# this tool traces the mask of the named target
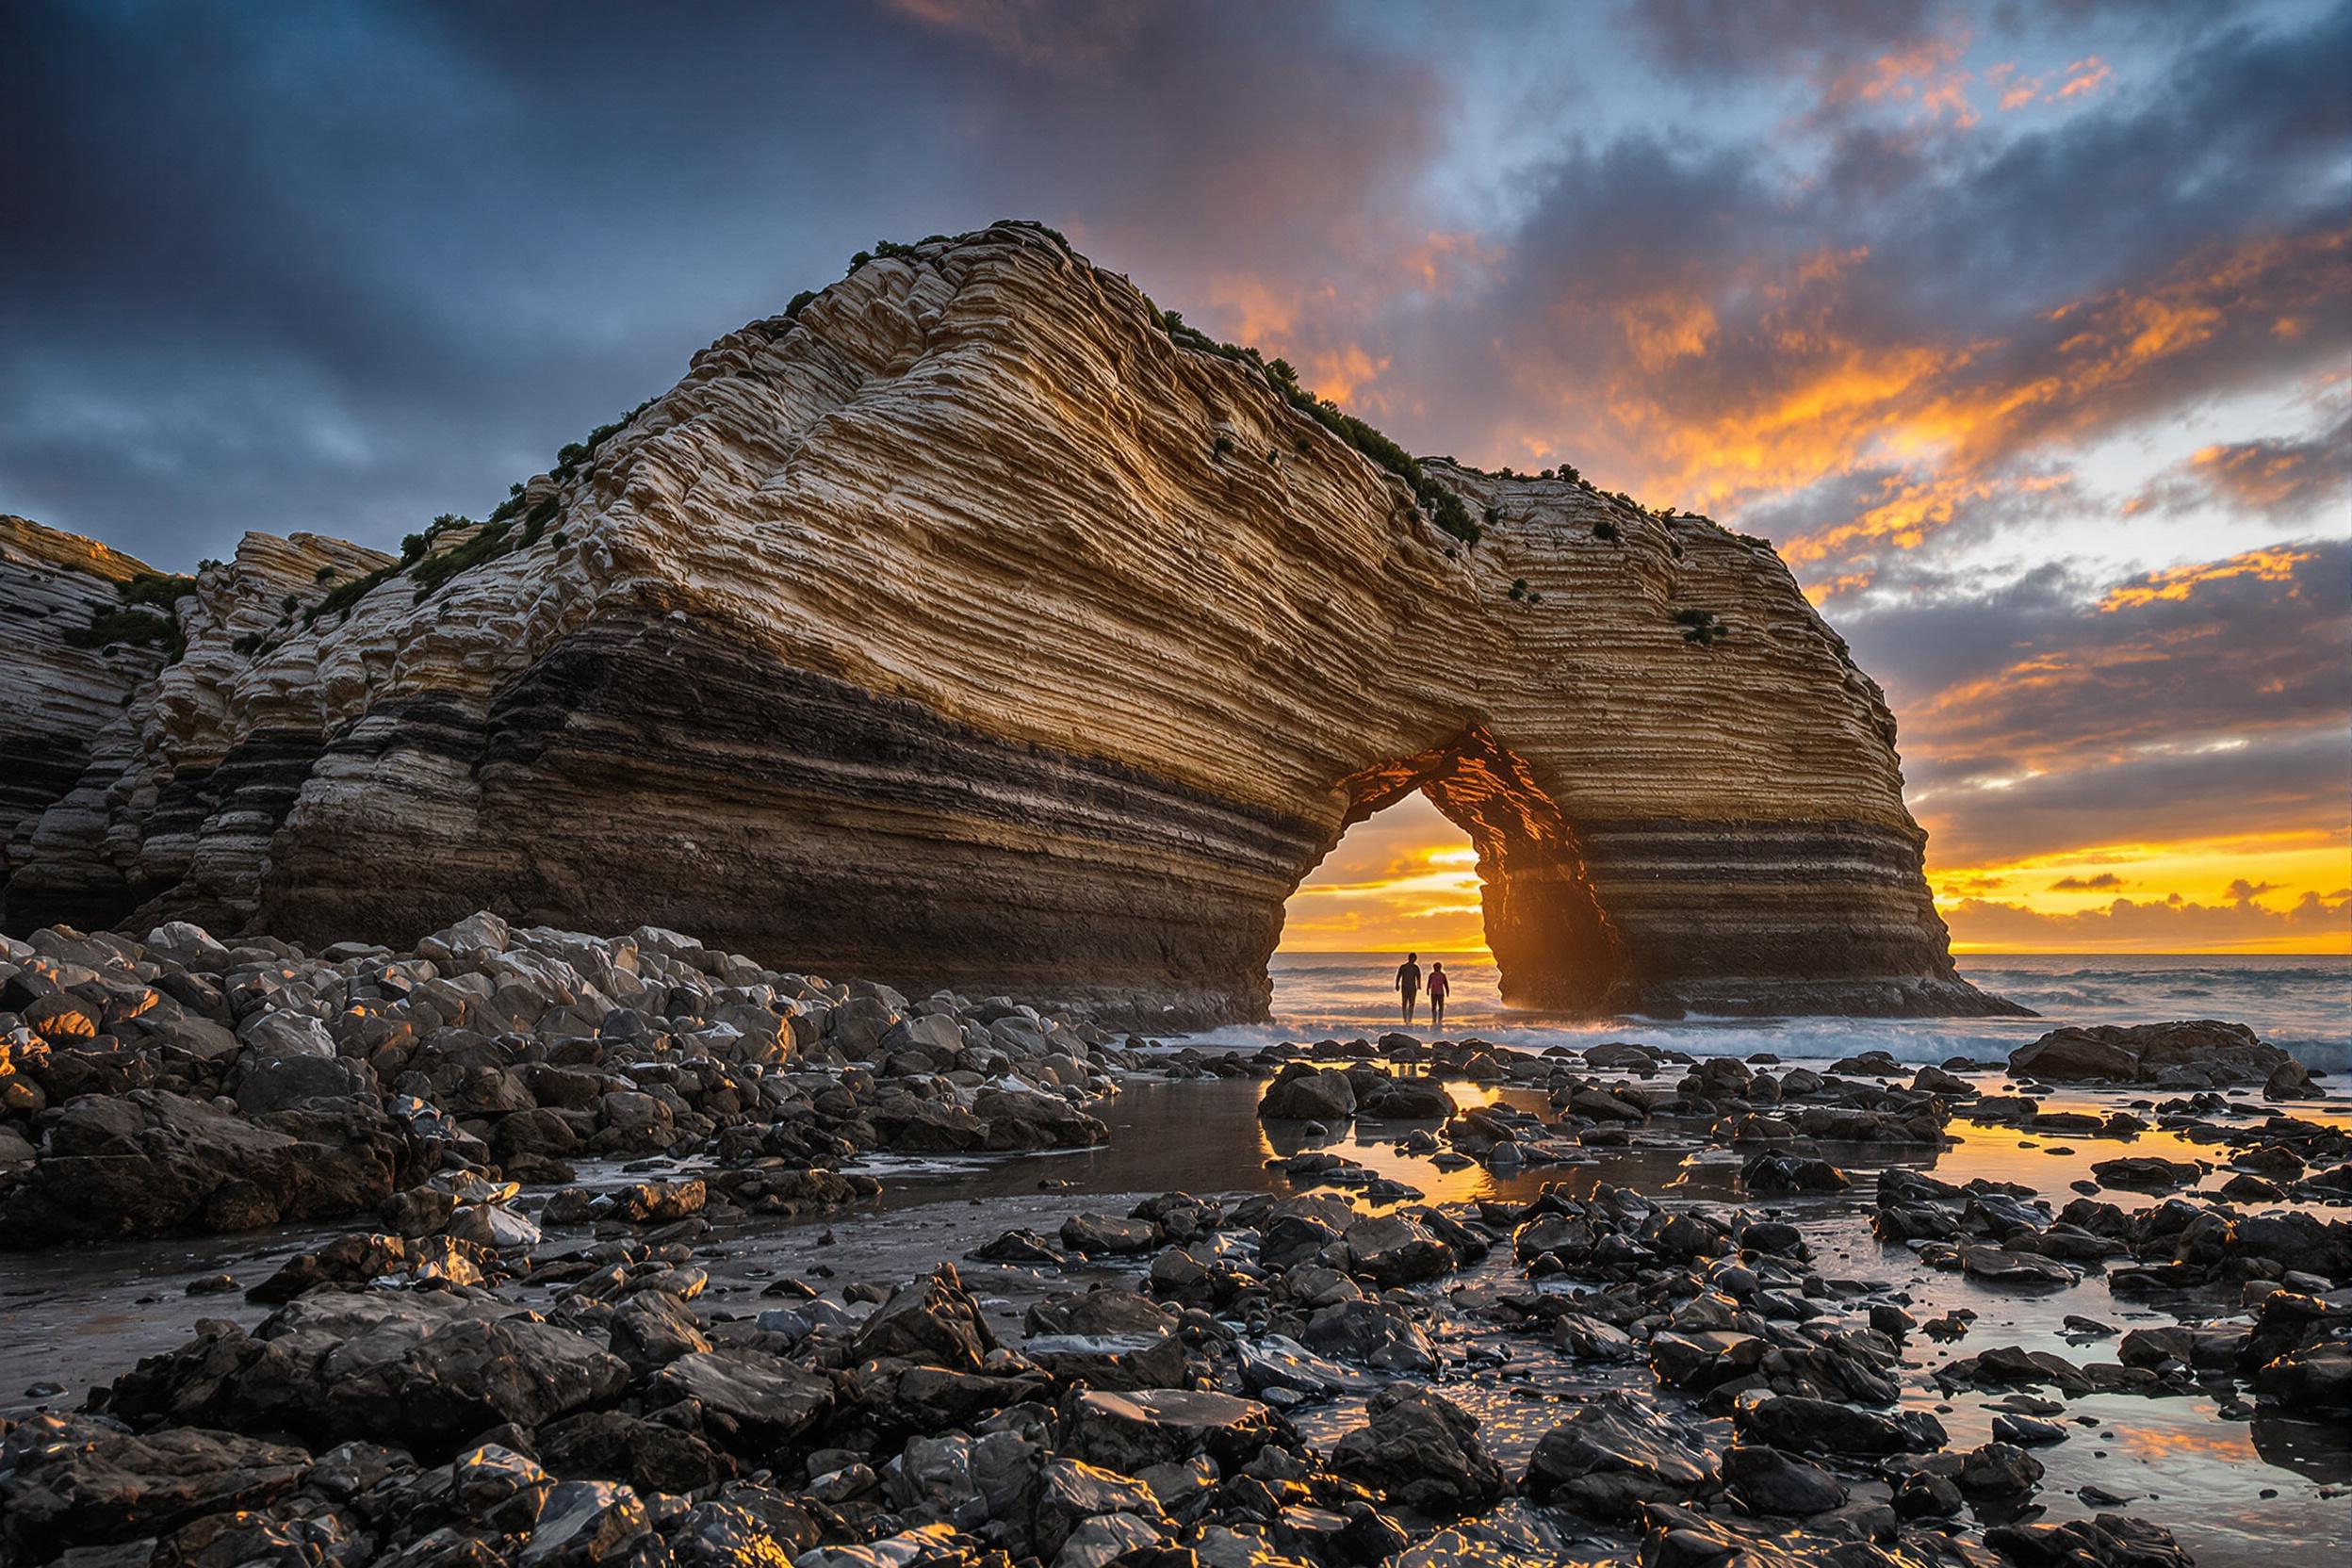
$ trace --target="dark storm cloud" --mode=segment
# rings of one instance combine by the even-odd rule
[[[1905,752],[1915,784],[2013,774],[2022,767],[2053,768],[2141,747],[2225,736],[2240,738],[2331,721],[2343,711],[2344,671],[2352,658],[2352,611],[2343,588],[2352,571],[2352,545],[2332,541],[2274,548],[2113,587],[2096,602],[2053,613],[2046,580],[1912,618],[1892,633],[1907,639],[1972,614],[1982,630],[1942,637],[1932,685],[1917,657],[1887,662],[1904,679]],[[1856,646],[1870,649],[1872,621],[1854,630]]]
[[[244,528],[316,528],[385,543],[439,510],[481,510],[582,430],[669,384],[702,343],[836,276],[851,250],[1012,215],[1056,220],[1163,292],[1246,234],[1277,265],[1368,232],[1362,193],[1417,158],[1436,91],[1425,68],[1398,53],[1336,35],[1324,8],[1157,8],[1076,32],[1054,8],[997,7],[989,27],[933,7],[701,7],[691,21],[652,7],[126,8],[33,4],[0,18],[0,135],[10,148],[0,201],[35,242],[0,246],[0,505],[179,564],[225,550]]]
[[[2352,656],[2352,609],[2342,589],[2352,564],[2352,546],[2334,541],[2269,549],[2179,572],[2152,574],[2085,601],[2082,583],[2049,568],[1993,593],[1861,620],[1850,629],[1859,660],[1884,676],[1902,723],[1902,746],[1911,795],[1945,865],[1992,864],[2085,843],[2157,842],[2227,829],[2249,834],[2339,821],[2352,768],[2352,731],[2344,727],[2343,673]]]

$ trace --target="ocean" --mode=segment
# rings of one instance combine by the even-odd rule
[[[1961,973],[1981,988],[2034,1009],[2040,1019],[1690,1018],[1670,1021],[1642,1018],[1569,1019],[1506,1008],[1497,993],[1497,970],[1486,955],[1421,954],[1422,964],[1441,960],[1454,982],[1445,1033],[1452,1038],[1471,1035],[1524,1050],[1624,1039],[1707,1054],[1776,1054],[1790,1061],[1826,1060],[1876,1047],[1903,1061],[1938,1062],[1953,1056],[1997,1059],[2061,1023],[2126,1024],[2200,1017],[2243,1022],[2315,1070],[2352,1072],[2352,958],[2299,956],[1990,955],[1961,958]],[[1389,981],[1402,955],[1392,953],[1277,954],[1271,964],[1274,1021],[1269,1024],[1228,1027],[1187,1037],[1187,1042],[1210,1047],[1349,1037],[1397,1027],[1397,1007]]]

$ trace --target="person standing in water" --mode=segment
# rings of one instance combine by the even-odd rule
[[[1430,1026],[1433,1032],[1442,1032],[1444,1027],[1444,1015],[1450,986],[1449,978],[1445,972],[1441,961],[1433,960],[1427,985],[1431,1022]]]
[[[1396,970],[1395,985],[1401,997],[1403,1021],[1409,1025],[1413,1022],[1418,995],[1421,988],[1421,972],[1417,963],[1417,954],[1409,954],[1406,961]]]

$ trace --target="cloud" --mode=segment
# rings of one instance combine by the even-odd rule
[[[2080,844],[2136,842],[2344,823],[2352,760],[2343,672],[2352,656],[2352,612],[2341,586],[2352,570],[2352,544],[2329,540],[2273,547],[2191,568],[2146,574],[2101,591],[2054,564],[1969,597],[1952,594],[1936,606],[1863,614],[1847,629],[1859,660],[1885,680],[1898,712],[1909,794],[1942,864],[1996,865]]]
[[[2124,504],[2124,515],[2190,512],[2212,506],[2292,520],[2328,515],[2340,521],[2352,500],[2352,410],[2348,410],[2323,432],[2309,436],[2263,438],[2207,445],[2148,483]]]
[[[703,8],[691,28],[651,9],[350,5],[288,16],[204,3],[142,13],[58,4],[11,9],[0,66],[0,202],[25,242],[0,251],[0,504],[178,566],[227,551],[242,530],[313,528],[387,545],[440,511],[480,512],[584,430],[672,384],[702,345],[836,275],[853,250],[1018,215],[1051,220],[1178,306],[1237,295],[1247,275],[1291,306],[1313,293],[1320,256],[1400,252],[1429,233],[1376,194],[1430,157],[1446,92],[1430,67],[1394,41],[1347,28],[1327,8]]]
[[[2124,879],[2113,873],[2102,873],[2089,877],[2066,876],[2050,884],[2050,891],[2061,891],[2114,890],[2127,886]]]
[[[2145,951],[2176,952],[2220,949],[2276,950],[2287,945],[2341,947],[2352,940],[2352,888],[2326,893],[2309,892],[2286,909],[2275,910],[2250,901],[2208,906],[2180,897],[2141,902],[2122,897],[2102,907],[2058,914],[1971,897],[1941,910],[1956,942],[1979,946],[2029,950],[2079,951],[2129,947]]]
[[[2255,883],[2240,877],[2232,881],[2226,892],[2233,904],[2244,904],[2259,898],[2267,893],[2278,890],[2279,885],[2267,882]]]

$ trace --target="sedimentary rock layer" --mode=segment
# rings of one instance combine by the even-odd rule
[[[0,514],[0,886],[27,859],[44,811],[74,789],[102,735],[116,724],[134,691],[152,678],[165,658],[162,648],[132,641],[98,642],[90,636],[94,620],[120,608],[120,585],[151,571],[144,563],[99,544],[18,517]]]
[[[1441,531],[1410,484],[1295,403],[1265,368],[1172,335],[1142,294],[1032,227],[1004,226],[869,262],[793,312],[721,338],[673,390],[518,495],[486,529],[444,531],[364,593],[329,601],[266,535],[202,580],[186,658],[163,674],[136,747],[106,789],[106,832],[38,856],[7,890],[12,928],[107,890],[145,904],[132,920],[184,914],[300,937],[407,939],[480,906],[571,925],[679,924],[769,960],[937,984],[1012,981],[1172,1021],[1261,1014],[1284,898],[1351,822],[1418,788],[1471,832],[1507,995],[1539,1004],[1870,1011],[1978,1010],[1993,1004],[1955,978],[1925,882],[1883,699],[1767,546],[1692,516],[1653,514],[1564,479],[1504,479],[1432,460],[1424,472],[1486,523],[1475,546]]]

